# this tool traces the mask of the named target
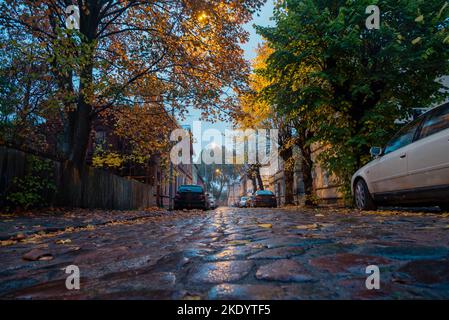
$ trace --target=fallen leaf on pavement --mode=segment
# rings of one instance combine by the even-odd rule
[[[22,240],[26,238],[25,234],[21,233],[20,233],[16,235],[11,239],[14,240]]]
[[[244,245],[250,242],[251,241],[245,240],[235,240],[228,242],[229,245],[233,245],[237,246],[240,245]]]
[[[201,296],[195,295],[187,295],[182,298],[185,300],[201,300]]]
[[[56,244],[67,244],[72,242],[71,239],[60,239],[62,240],[58,240],[57,239]]]
[[[296,229],[303,230],[314,230],[319,228],[320,226],[319,224],[315,223],[313,224],[303,225],[299,225],[295,227]]]
[[[41,257],[37,260],[42,261],[48,261],[53,259],[53,256],[51,255],[45,255]]]
[[[12,245],[18,242],[14,240],[2,240],[4,241],[0,241],[0,245],[3,246],[7,246]]]

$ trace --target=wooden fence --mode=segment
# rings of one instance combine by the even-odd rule
[[[138,181],[118,176],[104,170],[86,166],[80,170],[74,167],[68,162],[61,162],[50,159],[53,169],[52,179],[56,187],[56,191],[43,195],[49,204],[60,206],[88,208],[116,209],[121,210],[141,209],[156,205],[154,194],[153,186],[142,183]],[[0,146],[0,198],[3,199],[5,194],[13,181],[14,177],[24,177],[26,170],[27,158],[33,156],[29,154],[15,149]]]

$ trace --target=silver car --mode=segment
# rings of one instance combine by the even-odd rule
[[[207,195],[209,202],[209,206],[211,210],[216,209],[218,205],[217,204],[215,199],[213,195],[209,193],[205,194]]]
[[[247,199],[248,201],[248,197],[244,196],[243,198],[242,196],[239,202],[239,206],[240,208],[244,208],[248,206]]]
[[[364,210],[375,210],[378,205],[438,205],[444,211],[449,211],[449,102],[429,111],[405,126],[390,140],[384,148],[376,147],[371,148],[370,152],[374,159],[356,172],[353,176],[351,186],[357,208]]]

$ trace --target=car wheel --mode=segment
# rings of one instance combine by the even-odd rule
[[[449,203],[445,203],[447,204],[440,204],[439,206],[441,210],[441,211],[445,212],[449,212]]]
[[[362,179],[358,179],[355,185],[354,192],[355,203],[357,208],[361,210],[376,210],[377,208],[375,203],[370,194],[367,186],[364,180]]]

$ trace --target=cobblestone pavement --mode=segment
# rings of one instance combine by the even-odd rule
[[[66,229],[31,234],[0,242],[0,298],[5,299],[203,299],[394,299],[449,298],[449,214],[395,211],[363,212],[339,209],[253,209],[219,208],[208,212],[195,211],[169,213],[104,224],[72,227]],[[66,290],[64,267],[77,264],[81,273],[81,290]],[[380,290],[367,290],[365,285],[367,265],[378,265],[380,269]]]

